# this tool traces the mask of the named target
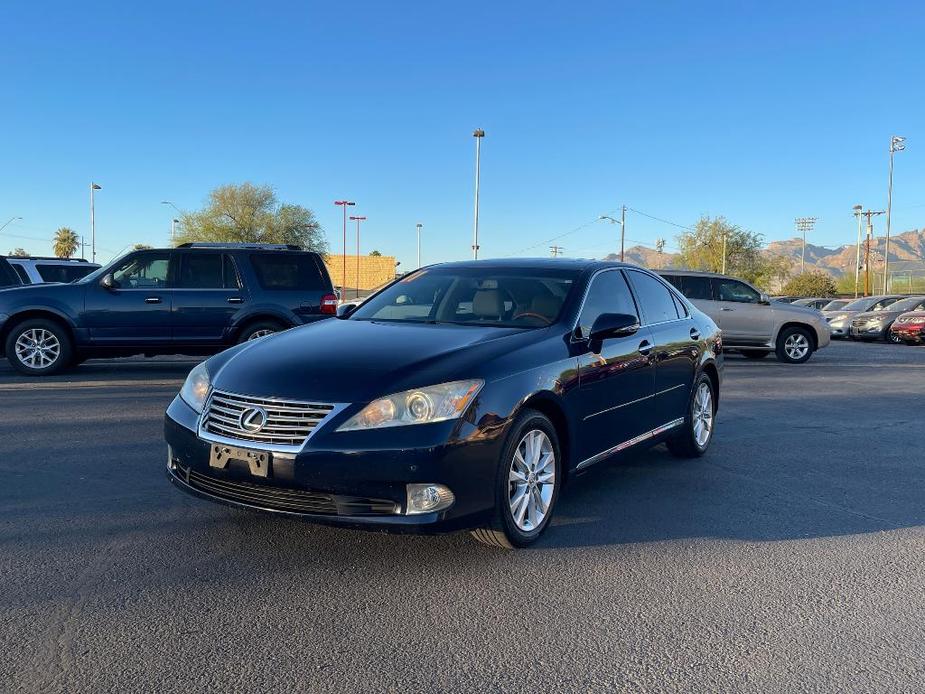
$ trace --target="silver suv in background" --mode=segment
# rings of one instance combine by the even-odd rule
[[[779,302],[771,302],[770,298],[743,280],[712,273],[673,270],[660,272],[661,276],[677,288],[702,311],[711,317],[721,328],[724,347],[738,351],[748,358],[764,358],[773,351],[781,362],[795,364],[806,362],[814,351],[828,345],[830,340],[829,328],[821,313],[812,309]]]
[[[862,313],[881,311],[904,297],[900,295],[877,295],[868,297],[862,297],[854,300],[840,309],[822,311],[829,324],[831,336],[835,338],[843,338],[848,336],[853,318]]]
[[[8,256],[7,259],[23,284],[64,283],[70,283],[82,278],[99,268],[100,264],[92,263],[84,259],[52,257],[30,257]]]

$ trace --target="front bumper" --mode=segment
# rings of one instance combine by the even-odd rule
[[[219,503],[327,524],[402,532],[431,533],[450,532],[484,525],[493,515],[499,440],[459,441],[432,445],[434,439],[449,441],[454,422],[421,426],[431,428],[419,438],[432,440],[418,447],[406,445],[409,432],[400,432],[401,445],[388,445],[395,431],[330,433],[318,431],[300,453],[273,455],[268,478],[255,477],[246,466],[230,463],[223,470],[209,466],[212,443],[197,436],[198,415],[178,397],[174,399],[165,416],[165,435],[168,445],[167,476],[174,485],[190,494]],[[446,485],[456,497],[452,506],[438,513],[406,514],[406,485],[410,483],[433,483]],[[254,446],[242,441],[240,447]]]
[[[875,340],[885,338],[887,331],[882,324],[869,324],[860,326],[851,325],[849,329],[848,336],[854,339],[869,340]]]
[[[912,324],[914,325],[902,324],[898,325],[894,324],[891,329],[891,332],[902,340],[907,341],[920,343],[925,341],[925,325],[921,324]]]

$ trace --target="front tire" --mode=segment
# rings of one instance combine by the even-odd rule
[[[805,363],[813,354],[813,342],[808,330],[801,327],[791,327],[782,331],[777,340],[776,353],[779,361],[789,364],[798,364]]]
[[[66,368],[71,364],[73,353],[73,345],[68,331],[59,323],[44,319],[26,320],[13,328],[7,338],[5,345],[5,353],[11,366],[22,374],[32,376],[45,376],[55,374]]]
[[[903,340],[901,337],[888,329],[886,339],[887,341],[893,344],[902,344]]]
[[[554,425],[546,416],[534,410],[524,410],[514,423],[502,451],[497,471],[495,514],[490,526],[472,531],[473,537],[481,543],[498,548],[509,549],[528,546],[538,539],[549,524],[561,485],[562,475],[561,451]]]
[[[682,458],[696,458],[702,456],[710,446],[715,426],[716,402],[716,395],[713,383],[709,376],[703,372],[695,383],[692,394],[691,401],[680,432],[666,441],[667,448],[674,456]]]

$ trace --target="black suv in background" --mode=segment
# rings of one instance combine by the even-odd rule
[[[0,347],[14,369],[29,375],[48,375],[92,357],[167,354],[208,354],[232,345],[336,314],[337,299],[321,256],[295,246],[254,244],[201,244],[184,244],[174,249],[144,250],[129,253],[72,284],[31,285],[0,292]]]
[[[0,289],[17,286],[21,285],[21,280],[8,261],[4,258],[0,256]]]

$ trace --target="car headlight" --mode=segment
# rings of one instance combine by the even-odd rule
[[[190,372],[179,393],[180,397],[191,407],[198,413],[202,412],[207,397],[211,386],[210,376],[204,364],[199,364]]]
[[[481,380],[467,380],[446,383],[397,393],[375,400],[339,427],[337,431],[348,431],[402,426],[451,420],[461,416],[485,383]]]

